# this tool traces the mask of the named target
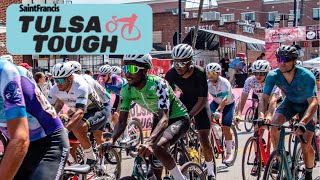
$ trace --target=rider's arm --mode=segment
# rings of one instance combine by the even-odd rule
[[[22,118],[18,118],[7,121],[7,128],[10,136],[10,140],[6,148],[6,152],[0,164],[0,170],[1,178],[6,179],[13,179],[23,161],[24,158],[27,153],[29,145],[29,135],[28,122],[26,117],[20,117]]]
[[[208,87],[206,75],[205,73],[199,73],[199,80],[198,78],[199,83],[197,87],[199,91],[199,95],[197,103],[195,104],[189,113],[190,115],[194,117],[195,116],[203,109],[208,102]]]
[[[222,87],[221,88],[222,92],[221,90],[221,96],[222,100],[217,109],[215,110],[221,112],[222,112],[230,96],[232,96],[232,90],[231,90],[232,88],[230,82],[226,80]]]
[[[216,110],[217,111],[222,112],[227,102],[228,98],[227,96],[225,99],[224,97]]]
[[[120,113],[119,120],[117,124],[115,125],[114,132],[113,131],[112,136],[110,140],[109,141],[113,144],[115,144],[113,143],[117,141],[117,140],[123,133],[124,132],[127,125],[128,115],[129,117],[129,112],[123,111],[121,109]]]
[[[275,78],[274,80],[275,74],[270,74],[273,72],[270,72],[267,76],[266,78],[264,87],[263,92],[263,96],[261,100],[259,98],[258,110],[259,114],[258,115],[259,118],[265,118],[265,113],[267,110],[267,106],[269,102],[270,99],[269,99],[273,89],[275,80]]]
[[[238,104],[238,110],[237,115],[240,116],[241,116],[243,110],[246,103],[246,101],[248,97],[249,93],[251,89],[250,83],[251,79],[252,78],[247,78],[244,84],[243,90],[241,95],[240,102]]]
[[[84,115],[84,108],[77,108],[75,112],[72,116],[70,120],[66,126],[66,128],[69,130],[67,131],[72,131],[83,117]]]
[[[271,119],[275,111],[277,105],[278,95],[274,93],[270,96],[270,98],[267,112],[266,113],[266,119]]]
[[[167,72],[165,76],[165,80],[167,80],[167,81],[171,87],[175,92],[176,88],[176,87],[174,83],[174,79],[172,77],[172,69],[174,68],[171,69]]]
[[[300,122],[301,123],[305,124],[305,125],[312,119],[314,115],[317,110],[318,106],[318,101],[317,97],[311,97],[307,99],[309,100],[308,101],[309,105],[303,117]]]
[[[55,109],[57,113],[59,113],[63,107],[64,103],[63,101],[59,99],[56,95],[58,93],[58,89],[56,83],[50,90],[48,98],[49,103],[54,106]]]

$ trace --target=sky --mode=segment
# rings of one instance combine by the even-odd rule
[[[72,3],[75,4],[118,4],[131,2],[135,2],[152,1],[157,1],[155,0],[72,0]],[[187,1],[187,5],[186,3],[187,8],[196,7],[198,7],[200,0],[184,0],[182,1]],[[215,5],[216,3],[216,1],[215,0],[204,0],[204,6],[208,5],[209,3],[209,1],[211,1],[212,5]],[[175,0],[177,1],[179,0]]]

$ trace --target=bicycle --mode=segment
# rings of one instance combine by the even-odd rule
[[[133,172],[131,176],[127,176],[120,179],[123,180],[146,180],[151,179],[156,177],[151,175],[153,175],[150,171],[151,167],[156,168],[162,168],[162,166],[156,165],[152,157],[147,159],[148,158],[136,156],[135,159],[134,163]],[[188,162],[184,164],[183,164],[180,169],[183,175],[189,180],[206,180],[206,176],[204,172],[201,167],[197,164],[193,162]],[[112,146],[112,148],[116,148],[125,149],[125,150],[129,155],[131,151],[136,151],[136,147],[128,146]],[[172,178],[167,170],[166,171],[166,175],[164,176]]]
[[[0,134],[0,163],[2,158],[3,158],[5,151],[6,148],[9,140],[8,139],[1,131]]]
[[[257,119],[257,113],[258,99],[249,99],[247,100],[252,101],[252,105],[248,108],[245,114],[244,123],[246,131],[249,132],[253,129],[253,121],[256,117]]]
[[[296,136],[296,140],[294,145],[293,156],[287,151],[285,149],[285,135],[287,135],[294,132],[286,132],[285,129],[290,129],[293,127],[289,126],[273,124],[268,125],[270,126],[277,127],[280,131],[280,136],[277,149],[273,151],[269,157],[266,167],[264,172],[263,179],[267,180],[270,179],[299,179],[303,177],[304,173],[304,168],[301,163],[301,162],[296,159],[298,157],[297,154],[298,139]],[[302,143],[306,143],[302,135],[300,135],[298,140],[302,142]]]
[[[211,122],[211,135],[210,139],[213,146],[214,154],[215,152],[215,157],[218,158],[219,158],[220,153],[222,156],[222,163],[229,167],[233,165],[236,159],[238,151],[238,139],[237,132],[234,125],[232,124],[230,127],[231,133],[233,138],[231,139],[233,140],[232,145],[232,150],[231,154],[233,154],[233,157],[231,161],[230,162],[226,162],[225,157],[226,159],[225,154],[226,150],[225,137],[223,131],[221,119],[221,117],[219,121],[214,120],[214,117]]]
[[[259,128],[257,132],[255,132],[253,136],[248,139],[245,145],[242,158],[242,177],[244,180],[251,179],[260,179],[262,170],[267,164],[268,159],[270,154],[271,140],[270,135],[270,131],[268,131],[267,139],[267,143],[263,138],[263,135],[261,129],[259,129],[263,126],[267,126],[270,124],[266,124],[264,119],[257,119],[252,122],[256,122]]]

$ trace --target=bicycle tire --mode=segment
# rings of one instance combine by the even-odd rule
[[[276,159],[278,163],[278,167],[281,167],[282,159],[281,157],[282,155],[279,150],[274,150],[276,151],[273,151],[269,157],[267,164],[264,170],[263,180],[264,178],[264,180],[268,180],[270,175],[275,174],[272,172],[273,168],[274,160]],[[272,176],[274,177],[270,179],[275,179],[278,177]],[[277,169],[279,175],[279,168],[278,170]]]
[[[118,153],[115,149],[111,149],[108,153],[105,153],[105,160],[108,164],[115,165],[116,165],[116,169],[113,172],[117,180],[118,178],[119,180],[121,173],[121,159]],[[110,157],[111,153],[114,156],[115,160],[116,161],[111,160]]]
[[[293,166],[293,179],[303,179],[305,171],[306,170],[302,167],[304,167],[304,163],[302,151],[301,145],[298,145],[297,150],[296,148],[295,160]]]
[[[233,124],[230,128],[233,133],[234,145],[233,144],[234,148],[233,159],[228,163],[225,162],[224,164],[229,167],[233,165],[236,159],[238,151],[238,139],[237,132]],[[222,141],[226,142],[226,140],[225,139]],[[225,137],[223,134],[223,138],[226,138]]]
[[[132,176],[127,176],[120,178],[120,180],[136,180],[136,178]]]
[[[251,175],[251,171],[248,173],[249,172],[245,170],[245,166],[246,167],[248,163],[246,160],[250,158],[247,156],[247,151],[249,147],[250,149],[248,150],[253,151],[254,154],[255,154],[255,146],[257,149],[257,153],[258,154],[254,155],[254,160],[253,160],[252,164],[253,166],[255,162],[257,166],[257,176],[254,178],[249,178],[252,179],[260,179],[261,175],[262,168],[261,153],[260,148],[258,148],[256,137],[250,137],[247,141],[244,148],[242,159],[242,176],[243,180],[245,180],[250,179],[247,177],[254,177]],[[251,153],[249,151],[248,155]],[[252,170],[252,168],[250,168],[248,169]],[[256,143],[256,147],[255,145]]]
[[[244,121],[245,121],[244,123],[246,131],[249,132],[252,130],[253,126],[252,120],[254,119],[255,112],[255,108],[253,107],[249,107],[246,112],[245,115]]]
[[[289,136],[288,145],[288,151],[289,151],[291,156],[293,156],[293,151],[295,140],[295,135],[294,134],[290,134]]]
[[[183,175],[187,177],[187,179],[195,180],[196,179],[202,180],[206,180],[206,176],[204,171],[202,170],[201,166],[200,166],[196,163],[192,162],[188,162],[186,163],[180,168]]]
[[[181,155],[182,156],[178,156],[178,154],[174,154],[174,148],[176,147],[173,147],[175,146],[171,147],[169,152],[171,153],[169,154],[172,154],[177,164],[177,165],[181,166],[188,162],[192,161],[192,159],[189,154],[188,152],[185,152],[181,149],[183,148],[177,147],[176,149],[176,153],[180,153]]]
[[[132,126],[133,125],[134,125],[138,128],[140,132],[139,133],[139,141],[137,143],[133,144],[130,145],[135,147],[140,144],[143,144],[143,132],[141,124],[138,118],[131,118],[133,119],[129,122],[128,127],[128,128]],[[129,133],[130,135],[130,132]]]

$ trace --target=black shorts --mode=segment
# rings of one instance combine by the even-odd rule
[[[167,139],[170,143],[170,145],[172,145],[174,144],[181,138],[186,134],[190,127],[190,123],[191,124],[189,116],[181,116],[183,117],[179,117],[172,119],[169,120],[169,124],[167,128],[164,132],[162,136],[163,137]],[[150,132],[153,132],[159,121],[156,115],[154,115],[154,116],[152,127],[152,131]]]
[[[106,123],[108,120],[111,113],[111,105],[105,107],[101,110],[97,109],[89,110],[88,111],[84,116],[82,120],[88,125],[88,132],[93,132],[97,130],[99,130],[103,131]]]
[[[25,179],[36,180],[44,179],[49,180],[61,179],[64,172],[64,167],[68,158],[69,152],[69,144],[67,135],[64,129],[61,129],[48,136],[30,143],[27,154],[22,163],[14,179],[17,180]]]
[[[210,109],[208,105],[207,105],[194,117],[195,127],[198,130],[209,130],[211,127],[210,113]]]

